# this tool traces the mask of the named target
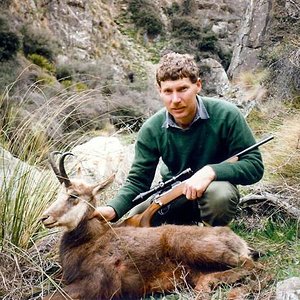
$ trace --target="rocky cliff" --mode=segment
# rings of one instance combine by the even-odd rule
[[[57,63],[73,60],[88,61],[103,58],[115,66],[116,78],[133,70],[133,65],[141,65],[145,67],[145,61],[151,60],[151,53],[149,49],[157,46],[155,40],[151,42],[145,33],[140,32],[144,37],[140,40],[132,37],[128,32],[128,28],[132,28],[128,7],[131,1],[113,1],[99,0],[90,2],[82,0],[36,1],[25,0],[21,2],[16,0],[12,0],[7,9],[15,21],[15,26],[30,26],[41,29],[58,41],[59,49],[56,59]],[[170,16],[166,11],[176,4],[187,7],[191,10],[186,12],[200,27],[209,28],[215,33],[221,45],[228,52],[232,52],[235,41],[245,13],[246,5],[245,1],[240,0],[236,1],[231,0],[213,1],[172,1],[154,1],[153,4],[163,23],[167,32],[171,30],[170,25]],[[134,29],[139,33],[139,28]]]
[[[132,121],[135,125],[138,116],[146,116],[159,108],[161,104],[155,91],[154,80],[155,65],[163,52],[169,50],[194,54],[202,70],[203,93],[232,99],[236,95],[230,79],[237,79],[243,73],[249,71],[254,72],[260,68],[270,67],[271,78],[278,82],[278,91],[284,91],[284,97],[292,97],[299,87],[299,61],[299,5],[294,0],[253,0],[249,1],[237,0],[216,0],[212,1],[196,0],[122,0],[118,1],[108,0],[87,1],[83,0],[42,0],[38,1],[28,0],[7,0],[0,3],[3,9],[0,15],[0,31],[6,34],[3,18],[7,18],[10,27],[21,39],[20,45],[15,45],[16,56],[0,63],[0,89],[4,90],[7,85],[19,78],[13,86],[19,86],[12,98],[12,88],[8,96],[12,99],[24,99],[24,90],[31,86],[39,86],[25,94],[30,103],[30,112],[40,107],[45,98],[56,96],[51,102],[56,107],[65,101],[64,97],[55,95],[68,91],[87,93],[91,101],[81,110],[73,107],[63,114],[65,115],[74,110],[72,122],[63,125],[69,130],[94,118],[98,120],[103,115],[109,113],[110,122],[116,124],[123,113],[127,114],[131,118],[123,119],[121,123]],[[0,48],[1,52],[7,47],[5,43]],[[13,74],[2,84],[5,76]],[[44,91],[44,85],[49,87]],[[260,92],[255,96],[265,94]]]

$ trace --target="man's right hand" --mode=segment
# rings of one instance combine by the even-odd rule
[[[108,206],[100,206],[96,208],[91,217],[92,218],[97,218],[101,220],[105,219],[106,221],[110,221],[114,219],[116,217],[116,213],[114,209],[112,207]]]
[[[204,167],[197,171],[195,174],[185,181],[185,185],[183,190],[183,194],[185,195],[187,199],[192,200],[194,200],[201,197],[204,193],[211,182],[215,179],[216,175],[212,167],[208,166],[204,166]]]

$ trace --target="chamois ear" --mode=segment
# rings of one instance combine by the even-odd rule
[[[82,178],[83,177],[82,174],[82,170],[80,166],[78,166],[76,172],[76,177],[78,178]]]
[[[92,189],[92,195],[95,196],[101,191],[106,188],[114,181],[115,175],[114,173],[113,175],[109,177],[109,178],[102,182],[95,185]]]

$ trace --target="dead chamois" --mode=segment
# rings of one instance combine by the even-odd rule
[[[96,204],[95,197],[113,178],[94,186],[89,185],[78,179],[70,180],[67,175],[64,166],[64,159],[70,153],[66,153],[61,156],[58,169],[54,163],[53,156],[50,160],[53,169],[62,185],[56,201],[45,211],[42,217],[43,224],[48,228],[62,226],[66,228],[60,243],[60,258],[63,270],[63,281],[65,285],[62,291],[57,291],[52,295],[45,298],[55,300],[66,299],[66,293],[72,299],[98,300],[119,299],[135,299],[156,292],[172,291],[174,287],[184,281],[195,289],[201,295],[208,294],[215,285],[220,282],[233,283],[250,272],[254,265],[246,242],[227,227],[209,227],[166,225],[154,228],[148,227],[142,228],[117,226],[102,220],[90,217]]]

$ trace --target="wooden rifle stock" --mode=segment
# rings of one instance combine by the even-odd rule
[[[124,221],[120,224],[125,226],[144,227],[150,227],[151,225],[151,220],[153,216],[162,206],[166,205],[171,202],[175,199],[183,194],[184,181],[183,181],[173,187],[169,190],[162,194],[159,194],[144,212],[135,215],[131,217],[124,220]]]
[[[168,204],[183,194],[183,189],[186,181],[182,181],[165,192],[157,195],[157,196],[144,212],[137,214],[126,219],[119,224],[123,226],[146,227],[151,227],[151,220],[154,214],[163,206]],[[269,141],[274,138],[272,135],[265,138],[253,145],[231,157],[224,161],[235,163],[234,162],[238,161],[240,156],[247,153],[252,150]]]

